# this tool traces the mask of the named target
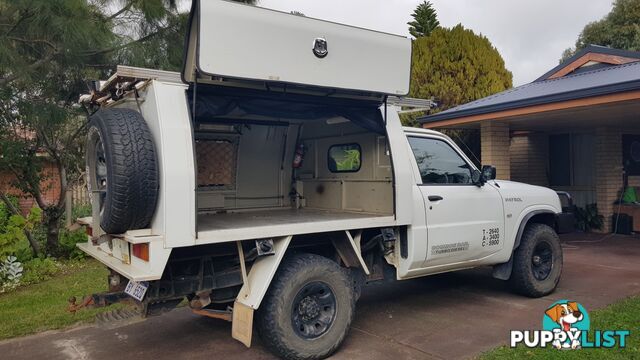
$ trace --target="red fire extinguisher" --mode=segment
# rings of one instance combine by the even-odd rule
[[[305,151],[303,143],[299,143],[296,148],[296,150],[294,156],[292,167],[295,168],[300,168],[302,165]]]

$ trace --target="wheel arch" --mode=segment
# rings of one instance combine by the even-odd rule
[[[493,268],[492,277],[502,280],[507,280],[510,278],[513,266],[513,254],[520,245],[520,244],[524,231],[529,224],[535,223],[539,223],[547,225],[555,229],[556,219],[556,214],[554,211],[547,209],[537,209],[526,213],[520,222],[517,230],[513,248],[511,250],[511,256],[507,262],[495,265]]]

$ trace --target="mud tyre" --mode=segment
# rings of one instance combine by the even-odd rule
[[[520,245],[513,254],[513,267],[511,276],[509,280],[509,285],[515,292],[526,296],[535,298],[545,296],[553,292],[556,288],[561,276],[563,264],[563,256],[559,238],[555,231],[549,225],[534,223],[526,226]]]
[[[268,349],[278,356],[285,359],[323,359],[334,353],[345,339],[354,315],[355,307],[353,280],[347,269],[342,268],[336,263],[324,257],[312,254],[293,254],[283,260],[257,313],[256,324],[259,335]]]

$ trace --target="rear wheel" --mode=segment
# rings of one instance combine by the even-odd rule
[[[554,291],[557,286],[561,275],[563,262],[562,250],[558,236],[554,230],[547,225],[534,223],[526,227],[519,246],[514,253],[513,258],[513,267],[511,276],[509,282],[514,291],[530,297],[539,297],[547,295]]]
[[[268,348],[277,355],[286,359],[323,359],[336,351],[345,338],[354,314],[355,302],[354,298],[353,281],[349,273],[334,262],[321,256],[310,254],[296,254],[286,258],[281,265],[257,313],[257,328],[262,339]]]

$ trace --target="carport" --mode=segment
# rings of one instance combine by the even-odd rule
[[[425,128],[481,129],[481,163],[496,165],[498,178],[524,182],[548,187],[571,193],[575,204],[582,207],[595,203],[605,220],[604,231],[611,229],[611,218],[616,210],[614,206],[626,186],[640,187],[640,52],[623,51],[597,46],[589,46],[531,83],[518,87],[420,119]],[[634,221],[640,223],[640,217]]]

